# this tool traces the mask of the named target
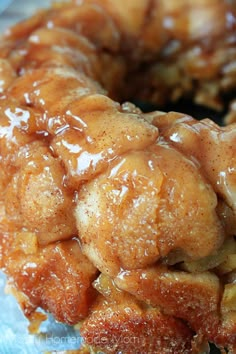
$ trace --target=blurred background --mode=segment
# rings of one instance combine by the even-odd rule
[[[48,7],[50,4],[52,0],[23,0],[25,1],[19,0],[0,0],[0,33],[2,33],[5,29],[18,21],[27,17],[33,13],[34,13],[37,8]]]

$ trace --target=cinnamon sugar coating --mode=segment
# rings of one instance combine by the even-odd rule
[[[190,95],[196,101],[217,109],[221,107],[221,95],[236,85],[234,70],[236,57],[235,40],[235,1],[210,0],[206,1],[128,1],[125,7],[115,0],[85,0],[81,2],[73,1],[59,3],[8,30],[0,43],[0,266],[8,276],[9,285],[29,319],[39,306],[52,313],[58,321],[74,325],[83,320],[81,332],[88,344],[107,353],[133,353],[137,348],[144,353],[199,353],[207,348],[207,341],[236,351],[236,147],[236,124],[220,127],[207,118],[199,122],[186,114],[156,112],[145,114],[131,103],[117,103],[134,98],[159,103]]]

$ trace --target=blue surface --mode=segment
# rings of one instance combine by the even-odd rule
[[[42,334],[38,336],[29,335],[28,330],[28,321],[23,315],[16,301],[13,296],[4,294],[5,281],[5,277],[1,271],[0,274],[0,354],[39,354],[46,351],[55,350],[59,351],[77,349],[81,346],[82,340],[78,332],[71,327],[55,322],[52,317],[42,324],[41,329]]]
[[[51,351],[55,350],[58,351],[78,349],[81,345],[83,341],[78,332],[71,327],[58,323],[50,316],[48,320],[41,325],[42,335],[38,336],[29,335],[28,330],[28,322],[24,316],[13,296],[4,294],[5,281],[5,277],[0,270],[0,354],[40,354],[46,351]],[[211,354],[220,354],[219,350],[212,346],[211,349]]]
[[[0,13],[6,9],[10,4],[12,1],[13,0],[0,0]]]

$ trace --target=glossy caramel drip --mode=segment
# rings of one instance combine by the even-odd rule
[[[145,336],[140,349],[154,353],[199,353],[207,340],[234,350],[236,346],[235,263],[235,245],[236,125],[221,128],[209,120],[198,121],[183,114],[154,112],[146,115],[131,103],[121,104],[115,101],[136,97],[158,103],[189,94],[198,101],[219,109],[221,92],[235,86],[235,2],[213,0],[203,1],[129,1],[126,7],[115,1],[84,0],[57,4],[8,30],[0,44],[0,265],[9,277],[12,289],[27,316],[31,316],[38,306],[52,313],[57,320],[73,325],[84,318],[82,333],[89,344],[101,332],[108,342],[91,344],[109,353],[133,353],[136,344],[119,342],[118,335]]]

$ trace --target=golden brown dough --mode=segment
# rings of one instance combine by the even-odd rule
[[[79,4],[72,0],[65,4],[58,4],[51,9],[39,13],[30,19],[10,29],[2,44],[0,57],[4,59],[10,59],[10,63],[17,72],[40,66],[61,66],[69,64],[75,68],[87,71],[106,88],[110,96],[128,100],[131,96],[158,103],[162,103],[168,99],[175,100],[184,95],[193,96],[197,102],[220,109],[222,102],[220,94],[235,87],[235,76],[234,72],[236,55],[234,34],[235,28],[235,1],[218,0],[198,1],[181,0],[177,2],[173,0],[167,2],[163,0],[131,0],[124,6],[112,0],[86,0]],[[96,54],[99,53],[99,60]],[[5,82],[4,87],[9,83]]]
[[[81,328],[81,332],[87,343],[93,345],[98,349],[103,350],[107,353],[113,353],[122,352],[130,354],[136,352],[137,348],[141,352],[148,352],[157,354],[166,353],[191,353],[192,341],[192,332],[183,322],[170,316],[162,314],[159,309],[148,306],[138,301],[134,297],[116,288],[112,280],[102,274],[94,283],[95,288],[104,296],[100,295],[94,304],[91,313],[83,323]]]
[[[134,270],[121,272],[116,279],[115,282],[119,288],[129,292],[134,295],[139,299],[155,307],[160,307],[163,313],[181,318],[188,322],[192,329],[205,337],[208,336],[210,341],[216,341],[223,346],[225,342],[234,345],[235,339],[236,324],[232,321],[230,324],[221,314],[220,309],[221,295],[223,290],[223,286],[214,274],[207,272],[193,274],[179,271],[169,270],[165,267],[160,266],[142,270]]]
[[[126,4],[113,0],[85,0],[81,2],[71,0],[63,4],[57,4],[8,30],[0,43],[0,265],[9,278],[9,285],[27,316],[32,317],[38,306],[53,314],[57,320],[73,325],[83,320],[81,331],[88,344],[107,353],[132,353],[137,349],[137,342],[118,340],[125,335],[143,340],[138,345],[141,352],[160,353],[200,353],[209,341],[232,351],[236,350],[236,193],[236,125],[232,124],[225,128],[220,127],[208,119],[198,121],[184,114],[156,112],[145,114],[133,104],[116,102],[134,98],[159,103],[187,96],[216,109],[221,108],[221,95],[236,85],[234,70],[236,57],[235,40],[236,1],[219,0],[197,1],[165,1],[131,0]],[[95,344],[98,333],[107,339]]]
[[[187,259],[198,259],[214,252],[224,240],[224,232],[215,210],[217,202],[215,193],[199,173],[199,169],[170,146],[160,141],[147,150],[124,154],[112,163],[105,173],[83,186],[79,192],[76,210],[77,227],[82,241],[82,248],[85,253],[102,272],[114,276],[122,269],[133,269],[142,268],[152,264],[165,257],[171,252],[179,251],[179,261]]]
[[[28,232],[4,234],[1,240],[1,265],[4,271],[8,274],[9,280],[9,290],[12,286],[12,292],[17,298],[26,316],[31,317],[33,312],[39,307],[51,312],[58,321],[70,324],[76,323],[87,315],[90,306],[95,296],[95,292],[91,285],[97,274],[97,270],[80,251],[79,240],[75,238],[71,240],[49,245],[42,248],[38,246],[36,234]]]

